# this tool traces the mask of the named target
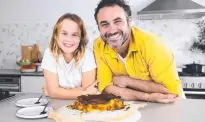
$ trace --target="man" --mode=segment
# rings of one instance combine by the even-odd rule
[[[120,96],[125,100],[141,100],[154,102],[167,103],[171,103],[175,101],[177,97],[182,95],[181,83],[177,74],[173,54],[169,48],[167,48],[157,36],[143,32],[143,31],[135,27],[131,27],[131,11],[129,5],[126,4],[124,0],[101,0],[95,10],[95,17],[101,36],[95,40],[94,45],[94,51],[98,68],[97,73],[97,78],[99,82],[98,88],[100,92],[105,93],[114,94]]]

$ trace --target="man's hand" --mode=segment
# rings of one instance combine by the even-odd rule
[[[98,88],[96,87],[98,84],[98,82],[96,81],[87,88],[86,89],[83,93],[83,95],[92,94],[97,94]]]
[[[118,76],[113,76],[113,79],[112,80],[114,85],[119,87],[123,88],[127,87],[128,84],[126,83],[129,82],[128,78],[130,77],[125,75],[120,75]]]
[[[159,93],[168,94],[170,93],[168,89],[166,88],[161,84],[155,82],[151,80],[149,81],[144,80],[134,79],[126,75],[119,75],[117,76],[113,76],[113,84],[116,86],[123,88],[130,88],[135,90],[140,91],[147,93]]]
[[[148,100],[152,102],[167,103],[171,103],[175,102],[178,98],[177,95],[169,94],[155,93],[151,93],[148,98]]]

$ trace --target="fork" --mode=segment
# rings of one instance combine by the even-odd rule
[[[35,104],[39,104],[41,102],[39,102],[43,95],[41,95],[35,103]]]

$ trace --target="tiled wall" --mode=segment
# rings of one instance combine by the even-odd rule
[[[177,19],[175,19],[170,20],[149,20],[139,21],[135,21],[134,24],[140,28],[145,29],[146,31],[155,33],[162,37],[162,38],[173,51],[175,55],[176,59],[176,62],[177,66],[180,66],[187,63],[191,63],[194,61],[197,63],[201,63],[205,64],[205,55],[198,51],[195,51],[193,52],[189,50],[191,45],[192,45],[194,39],[197,39],[199,30],[196,25],[197,22],[201,20],[202,19],[180,19],[182,20]]]
[[[21,45],[29,45],[38,44],[40,48],[41,54],[42,56],[44,51],[49,45],[50,39],[51,39],[52,31],[54,25],[53,25],[46,23],[11,23],[9,24],[0,24],[0,69],[16,69],[20,68],[16,65],[16,60],[21,59]],[[92,40],[94,40],[97,36],[99,34],[97,29],[94,25],[93,27],[87,27],[89,39]],[[91,47],[92,47],[92,43],[87,44]]]
[[[47,48],[49,43],[52,32],[53,24],[43,23],[19,23],[1,24],[0,27],[0,69],[17,69],[18,67],[15,62],[15,61],[21,57],[21,44],[27,45],[37,43],[39,46],[42,53],[43,54],[44,49]],[[134,20],[133,24],[140,28],[144,29],[147,31],[156,33],[164,39],[168,45],[173,51],[175,55],[176,59],[177,66],[180,66],[186,63],[190,63],[194,61],[205,64],[205,54],[198,52],[193,52],[189,51],[189,48],[193,42],[193,38],[197,38],[198,30],[195,23],[200,19],[179,20],[175,20],[146,20],[142,21]],[[93,46],[92,45],[93,40],[99,35],[96,25],[87,27],[88,34],[90,41],[89,46]]]
[[[51,26],[46,23],[36,23],[32,24],[20,23],[14,23],[10,24],[4,24],[0,25],[0,69],[14,69],[18,68],[15,62],[16,62],[17,59],[21,58],[21,45],[31,45],[37,43],[40,47],[41,52],[46,47],[47,47],[49,42],[50,36],[50,34],[52,30]]]

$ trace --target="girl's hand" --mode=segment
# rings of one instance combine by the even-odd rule
[[[96,81],[88,87],[86,89],[83,93],[83,95],[93,94],[97,94],[98,89],[97,84],[98,86],[98,81]]]

